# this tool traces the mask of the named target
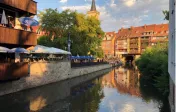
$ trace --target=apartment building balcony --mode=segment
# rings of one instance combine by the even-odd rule
[[[29,66],[28,68],[28,63],[0,63],[0,72],[1,70],[0,75],[0,81],[15,79],[23,77],[28,75],[28,73],[29,69],[28,71]]]
[[[117,49],[122,50],[120,49],[124,50],[122,49],[127,49],[127,47],[117,47]]]
[[[141,42],[149,42],[149,39],[141,39]]]
[[[130,48],[138,48],[138,45],[130,45]]]
[[[117,43],[117,45],[127,45],[127,42],[120,42],[122,43]]]
[[[0,0],[0,5],[3,5],[3,7],[9,8],[9,6],[14,8],[17,9],[18,9],[25,12],[29,12],[31,14],[36,15],[37,13],[37,2],[36,2],[32,0]]]
[[[147,48],[149,46],[145,44],[143,44],[142,43],[141,48]]]
[[[2,44],[6,44],[19,45],[24,46],[22,45],[27,45],[31,46],[32,45],[36,45],[37,43],[37,35],[36,33],[22,30],[15,29],[6,27],[0,27],[0,43]]]
[[[137,50],[131,50],[130,49],[129,54],[139,54],[139,51]]]
[[[130,42],[131,44],[136,43],[138,43],[138,40],[136,39],[134,40],[130,40]]]

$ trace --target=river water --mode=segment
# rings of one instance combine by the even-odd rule
[[[47,85],[40,87],[19,92],[12,94],[7,95],[0,97],[0,112],[170,112],[167,99],[161,95],[153,88],[146,85],[142,85],[142,84],[139,80],[140,76],[139,71],[132,67],[117,67],[119,68],[109,69],[105,70],[84,76],[60,82]]]

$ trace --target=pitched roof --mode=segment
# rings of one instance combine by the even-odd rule
[[[122,28],[120,29],[116,36],[118,38],[130,38],[135,37],[150,36],[168,36],[169,26],[168,24],[161,24],[155,25],[157,24],[153,24],[151,25],[147,25],[135,27],[127,28],[123,29],[125,28]]]

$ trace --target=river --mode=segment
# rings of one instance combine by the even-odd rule
[[[140,76],[139,71],[134,68],[136,67],[117,67],[119,68],[109,69],[105,70],[94,73],[80,77],[47,85],[40,87],[19,92],[3,96],[0,97],[0,112],[169,112],[169,108],[168,101],[153,88],[146,85],[142,85],[139,80]]]

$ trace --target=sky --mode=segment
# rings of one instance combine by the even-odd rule
[[[101,28],[106,32],[112,31],[116,31],[116,32],[121,28],[127,28],[133,26],[141,26],[147,24],[157,24],[168,23],[166,22],[168,21],[164,20],[164,16],[162,12],[164,10],[168,10],[169,8],[169,0],[96,0],[96,5],[97,9],[100,13]],[[66,9],[77,10],[78,12],[86,14],[90,9],[91,7],[91,0],[34,0],[39,3],[38,4],[38,10],[43,10],[49,8],[57,9],[60,11],[62,11]]]

